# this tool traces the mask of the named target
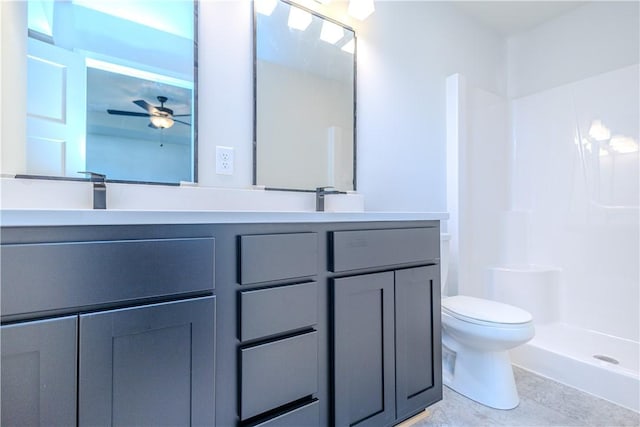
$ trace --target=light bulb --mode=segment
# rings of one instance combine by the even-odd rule
[[[321,40],[334,44],[344,37],[344,29],[338,25],[332,22],[324,20],[321,30],[320,37]]]
[[[348,7],[348,14],[353,17],[359,20],[364,20],[375,11],[375,6],[373,0],[350,0]]]
[[[277,4],[278,0],[255,0],[254,7],[255,5],[256,12],[266,16],[270,16],[273,12]]]
[[[341,49],[342,50],[349,53],[354,54],[355,50],[355,39],[352,39],[344,45]]]
[[[299,8],[291,6],[288,19],[288,26],[294,29],[303,31],[309,26],[312,21],[312,15],[308,12]]]
[[[168,128],[172,127],[174,125],[174,121],[171,117],[162,115],[152,115],[150,118],[151,123],[157,128],[165,129]]]

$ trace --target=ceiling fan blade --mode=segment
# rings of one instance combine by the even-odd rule
[[[134,100],[133,103],[144,109],[151,115],[155,114],[158,111],[155,106],[152,105],[143,100]]]
[[[191,114],[173,114],[172,117],[187,117],[191,116]]]
[[[160,128],[156,126],[152,123],[150,122],[148,125],[148,127],[155,129],[160,129]]]
[[[144,117],[150,117],[150,115],[146,113],[142,113],[127,111],[108,109],[107,108],[107,112],[110,114],[117,115],[131,116]]]
[[[175,122],[183,124],[190,126],[192,125],[190,123],[179,120],[173,119],[174,121]]]

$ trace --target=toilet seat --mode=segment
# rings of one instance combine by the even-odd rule
[[[533,321],[531,314],[524,310],[510,305],[490,300],[466,296],[459,295],[442,299],[442,311],[447,314],[460,320],[476,324],[488,326],[510,326],[515,327],[522,326]]]

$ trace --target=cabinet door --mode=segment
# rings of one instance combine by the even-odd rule
[[[77,316],[49,320],[37,321],[1,327],[1,425],[6,426],[67,426],[76,425]]]
[[[214,425],[214,335],[215,297],[205,297],[196,299],[109,311],[80,316],[79,425]]]
[[[395,271],[396,355],[396,398],[397,418],[402,419],[414,414],[441,398],[440,307],[439,265]]]
[[[337,279],[334,280],[334,321],[333,329],[334,343],[334,390],[335,426],[378,426],[390,424],[395,419],[394,387],[394,272],[385,272]]]

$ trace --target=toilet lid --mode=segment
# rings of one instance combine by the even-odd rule
[[[467,296],[462,296],[458,295],[442,299],[442,310],[455,317],[464,319],[465,318],[487,322],[505,324],[518,324],[530,322],[532,318],[531,314],[524,310],[510,305],[494,301]]]

